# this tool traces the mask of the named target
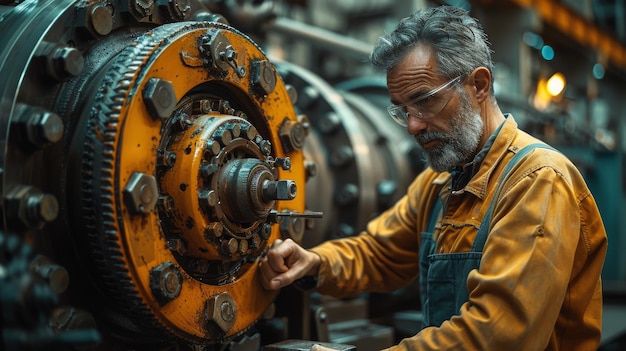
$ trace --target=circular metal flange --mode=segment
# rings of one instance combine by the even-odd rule
[[[297,119],[284,84],[279,79],[273,91],[260,93],[243,70],[250,71],[253,62],[267,60],[263,53],[249,38],[232,28],[218,23],[174,23],[157,27],[137,39],[109,65],[96,92],[84,144],[82,194],[87,200],[82,217],[99,221],[85,224],[90,244],[101,259],[104,290],[111,289],[128,293],[114,297],[120,313],[136,312],[128,318],[146,330],[165,329],[174,336],[192,343],[218,343],[241,334],[255,322],[274,300],[276,293],[263,289],[258,281],[256,260],[272,242],[281,236],[277,227],[268,233],[265,210],[304,212],[304,196],[289,201],[249,199],[249,207],[258,210],[254,217],[241,217],[244,210],[231,203],[228,181],[234,162],[249,166],[250,174],[265,177],[257,182],[289,179],[304,187],[304,167],[272,168],[265,158],[290,158],[293,164],[303,164],[302,150],[285,151],[282,147],[279,132],[285,118],[296,124]],[[217,332],[203,320],[207,299],[227,292],[236,311],[246,311],[234,315],[227,331]],[[125,201],[136,187],[137,174],[156,177],[159,202],[155,208],[143,206],[143,187],[136,197],[142,201]],[[180,272],[180,290],[163,298],[163,288],[155,288],[154,269],[167,263],[173,271]],[[218,44],[236,52],[227,65],[219,62],[211,45]],[[247,179],[237,186],[246,195],[255,181]],[[210,96],[212,101],[204,105],[199,96]],[[172,98],[177,102],[171,116],[166,116],[172,109]],[[216,279],[203,279],[203,272]]]

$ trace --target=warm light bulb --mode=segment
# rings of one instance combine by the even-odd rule
[[[551,96],[555,97],[561,94],[565,88],[566,81],[564,76],[561,72],[557,72],[548,79],[547,84],[547,88],[548,92]]]

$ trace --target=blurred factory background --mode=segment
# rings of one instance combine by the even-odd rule
[[[496,95],[503,112],[512,112],[521,127],[567,154],[583,173],[598,203],[610,242],[603,274],[605,309],[601,351],[626,350],[626,117],[626,0],[274,0],[0,0],[0,107],[0,167],[3,222],[0,232],[0,295],[2,343],[6,350],[254,350],[286,340],[313,340],[352,345],[363,351],[385,348],[420,329],[421,315],[414,285],[390,295],[370,294],[343,301],[289,287],[276,295],[264,291],[254,279],[255,261],[274,239],[291,237],[309,247],[329,239],[358,234],[370,218],[391,205],[424,166],[413,140],[384,111],[389,102],[384,77],[371,69],[367,56],[378,37],[415,9],[447,4],[465,8],[482,22],[494,49]],[[275,190],[259,192],[260,179],[271,180]],[[234,170],[242,170],[253,176],[247,179]]]

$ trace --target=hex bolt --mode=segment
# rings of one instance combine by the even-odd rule
[[[159,192],[156,179],[154,176],[138,172],[134,172],[131,176],[123,192],[130,210],[138,214],[146,214],[154,210],[159,198]]]
[[[218,204],[219,200],[217,193],[213,190],[201,190],[198,196],[198,199],[201,206],[207,210],[209,210],[214,207]]]
[[[166,80],[157,78],[150,78],[143,89],[142,94],[146,107],[153,118],[168,119],[173,113],[176,107],[177,101],[176,94],[172,83]]]
[[[263,192],[262,196],[264,201],[269,202],[273,200],[290,200],[294,199],[297,193],[297,187],[295,181],[289,180],[283,180],[273,181],[267,180],[263,182]]]
[[[259,147],[261,151],[264,155],[268,156],[271,154],[272,150],[272,146],[270,141],[264,139],[259,142]]]
[[[304,88],[301,95],[299,95],[298,100],[300,101],[299,104],[302,108],[306,110],[315,106],[321,99],[321,94],[318,89],[314,87],[309,85]]]
[[[40,148],[45,147],[52,143],[56,143],[62,139],[64,132],[64,125],[60,116],[54,113],[41,108],[26,105],[22,104],[18,104],[19,117],[15,120],[21,127],[26,139],[30,145]]]
[[[274,161],[274,165],[277,166],[281,167],[283,170],[287,170],[291,169],[291,159],[288,157],[283,158],[279,158],[277,157]]]
[[[267,223],[263,223],[260,230],[261,239],[266,240],[270,237],[271,233],[271,224]]]
[[[162,195],[164,196],[159,196],[158,201],[158,210],[166,214],[172,214],[175,208],[175,205],[173,197],[169,195]]]
[[[344,145],[333,152],[330,158],[330,164],[335,167],[342,167],[347,165],[353,162],[355,156],[354,152],[350,146]]]
[[[60,81],[70,77],[78,76],[82,71],[84,67],[84,59],[82,54],[78,49],[67,46],[62,47],[56,47],[46,58],[47,65],[46,67],[49,74],[53,77]]]
[[[48,258],[39,254],[38,256],[34,258],[30,265],[32,270],[36,273],[48,283],[52,291],[58,294],[64,293],[69,285],[69,273],[64,267],[54,263]]]
[[[176,239],[170,239],[167,241],[167,245],[168,249],[177,253],[182,256],[186,253],[187,249],[185,242],[181,239],[180,239],[174,238]]]
[[[245,240],[243,239],[239,241],[239,253],[244,254],[248,251],[249,247],[249,244],[247,240]]]
[[[63,267],[55,264],[51,264],[38,267],[37,272],[39,274],[45,279],[47,280],[50,287],[54,292],[58,294],[62,293],[66,290],[69,285],[69,274],[67,270]]]
[[[298,99],[298,93],[296,89],[293,85],[289,84],[286,84],[285,87],[289,98],[291,103],[294,105],[297,103]]]
[[[212,175],[218,171],[219,167],[218,165],[214,164],[202,164],[200,168],[200,173],[205,180],[208,181]]]
[[[357,185],[350,183],[344,185],[335,195],[335,201],[340,205],[345,206],[349,205],[353,203],[358,199],[359,193],[359,189]]]
[[[307,179],[316,176],[318,171],[317,164],[315,161],[305,161],[304,164],[306,175]]]
[[[261,237],[257,234],[256,233],[252,235],[250,247],[253,249],[259,248],[261,244]]]
[[[207,161],[208,160],[212,157],[218,154],[221,149],[220,143],[212,139],[208,139],[206,143],[204,150],[204,157]]]
[[[89,15],[90,22],[93,28],[96,33],[103,36],[108,35],[112,31],[113,25],[113,11],[111,7],[103,5],[95,5],[92,9]]]
[[[26,186],[20,185],[10,189],[5,198],[4,202],[4,206],[6,213],[6,218],[10,220],[16,220],[30,228],[40,228],[46,223],[51,222],[57,218],[59,211],[59,206],[56,197],[50,194],[43,193],[37,188],[33,186]]]
[[[237,307],[234,300],[232,298],[227,292],[223,292],[207,300],[204,312],[208,327],[222,334],[226,333],[231,329],[235,322],[237,317]]]
[[[166,150],[159,153],[160,155],[159,160],[158,158],[159,165],[169,168],[173,167],[175,164],[177,157],[176,153],[168,150]]]
[[[36,193],[28,196],[25,201],[26,203],[26,217],[29,222],[41,223],[46,222],[51,222],[57,218],[59,209],[58,201],[53,195],[47,194]]]
[[[327,135],[331,134],[337,130],[341,123],[340,119],[334,112],[329,112],[322,117],[319,123],[319,129],[322,133]]]
[[[252,85],[260,92],[264,95],[268,95],[275,89],[276,83],[276,75],[269,61],[265,60],[260,60],[252,62]]]
[[[183,278],[178,268],[171,262],[167,261],[156,267],[150,271],[150,284],[151,290],[157,301],[162,305],[164,305],[178,297],[182,289]]]
[[[237,239],[233,238],[232,238],[227,241],[223,242],[222,246],[222,250],[228,255],[231,255],[238,251],[239,246],[239,243]]]
[[[223,225],[219,222],[211,222],[205,229],[205,240],[209,241],[213,238],[218,238],[222,236],[223,232]]]

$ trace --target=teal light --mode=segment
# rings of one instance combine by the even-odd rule
[[[554,49],[550,46],[548,45],[544,45],[541,50],[542,57],[546,60],[549,61],[553,59],[554,59],[555,53]]]
[[[605,70],[602,64],[598,63],[597,63],[593,66],[592,70],[593,76],[595,79],[601,79],[603,78],[605,74]]]

